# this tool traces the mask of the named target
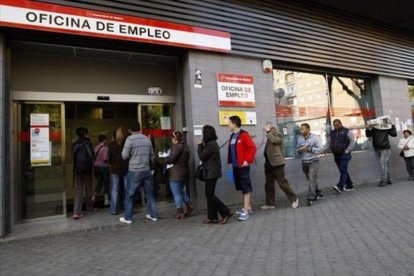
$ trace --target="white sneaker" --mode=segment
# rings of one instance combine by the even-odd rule
[[[236,210],[236,214],[240,215],[245,212],[243,207],[241,210]],[[248,214],[253,214],[251,213],[253,212],[251,208],[249,211],[248,209]]]
[[[105,200],[104,204],[105,206],[109,206],[110,205],[110,201],[109,200]]]
[[[123,217],[120,217],[119,220],[121,223],[130,224],[132,223],[132,220],[127,220]]]
[[[145,217],[150,220],[154,221],[154,222],[158,221],[158,218],[154,218],[149,214],[148,213]]]
[[[275,209],[275,206],[267,205],[261,206],[261,209],[264,210],[268,210]]]
[[[295,209],[299,206],[299,198],[297,198],[292,204],[292,208]]]

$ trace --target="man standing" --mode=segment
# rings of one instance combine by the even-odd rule
[[[373,127],[370,124],[366,130],[366,137],[372,137],[373,144],[378,161],[379,159],[381,174],[381,181],[378,185],[382,187],[387,185],[392,184],[389,165],[389,160],[391,156],[391,145],[388,136],[396,137],[397,135],[395,125],[391,125],[391,129],[378,129]]]
[[[156,209],[154,196],[153,193],[153,178],[151,170],[151,166],[154,161],[154,156],[152,144],[149,138],[140,133],[141,128],[139,122],[132,122],[130,129],[131,135],[126,139],[122,154],[123,159],[125,160],[129,159],[129,169],[127,177],[127,185],[125,189],[125,215],[119,219],[121,223],[131,224],[132,220],[135,194],[140,186],[143,185],[145,196],[146,196],[148,213],[145,217],[153,221],[158,221],[158,214]]]
[[[414,138],[411,131],[407,129],[403,131],[403,136],[404,136],[400,141],[398,146],[401,151],[402,149],[402,153],[406,164],[406,168],[409,175],[408,181],[409,180],[414,180]]]
[[[242,191],[243,195],[244,207],[241,211],[236,212],[239,216],[239,220],[243,221],[248,220],[252,211],[250,200],[250,193],[253,191],[250,176],[250,166],[254,161],[256,151],[256,147],[248,132],[241,129],[241,119],[237,116],[231,116],[229,119],[229,127],[232,133],[229,146],[228,155],[228,163],[232,164],[236,190]]]
[[[301,125],[300,130],[302,136],[299,137],[297,145],[298,149],[298,153],[302,155],[302,168],[305,175],[308,181],[308,187],[307,202],[308,206],[311,206],[313,202],[322,198],[323,196],[322,192],[319,189],[317,180],[319,164],[319,159],[318,155],[324,151],[320,138],[316,135],[310,132],[310,125],[306,123]]]
[[[266,180],[265,184],[266,204],[260,208],[266,210],[275,208],[275,179],[279,186],[285,194],[292,205],[292,208],[297,208],[299,203],[299,199],[295,192],[291,188],[285,177],[285,167],[284,144],[283,135],[277,131],[271,122],[267,122],[264,130],[266,133],[267,140],[265,146],[264,154],[265,158],[265,174]]]
[[[349,175],[348,170],[348,165],[352,158],[351,153],[355,145],[355,139],[353,133],[348,129],[343,126],[341,120],[335,119],[333,123],[334,129],[330,133],[329,142],[328,146],[331,150],[334,157],[335,162],[340,172],[340,176],[338,184],[333,187],[336,192],[340,194],[343,191],[350,191],[354,190],[353,183]]]

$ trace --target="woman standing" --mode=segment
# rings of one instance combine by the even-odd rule
[[[94,153],[95,151],[94,171],[95,177],[97,181],[97,185],[92,200],[94,202],[98,193],[103,189],[104,191],[104,199],[105,197],[104,205],[106,206],[110,205],[109,196],[110,175],[110,171],[108,153],[109,150],[106,144],[106,136],[102,134],[98,137],[99,143],[95,146]]]
[[[409,180],[414,180],[414,138],[411,131],[409,130],[404,130],[403,133],[404,138],[401,139],[398,146],[400,150],[402,150],[404,157],[403,155],[406,164],[406,168],[409,175],[408,181]]]
[[[218,138],[214,127],[205,124],[202,131],[203,135],[203,140],[198,145],[198,153],[199,159],[203,162],[204,166],[203,176],[205,180],[205,195],[207,199],[208,217],[203,223],[211,224],[215,224],[219,223],[218,216],[218,212],[222,218],[220,222],[222,224],[226,224],[233,215],[233,214],[230,210],[215,194],[215,189],[218,179],[222,176],[221,167],[220,149],[217,140]]]
[[[183,219],[187,216],[191,215],[194,210],[193,206],[190,199],[188,195],[184,190],[185,185],[189,178],[189,167],[190,151],[188,147],[184,142],[183,132],[176,132],[172,133],[172,144],[169,156],[159,159],[159,163],[169,166],[168,172],[168,176],[171,190],[173,194],[177,211],[175,218],[179,219]],[[187,208],[187,213],[184,212],[184,203]]]
[[[118,214],[119,208],[120,197],[120,192],[121,188],[120,183],[123,183],[123,187],[125,187],[127,183],[128,161],[122,158],[122,149],[123,149],[126,137],[125,136],[125,131],[123,127],[118,127],[114,132],[114,139],[109,146],[109,163],[111,167],[111,202],[110,206],[111,212],[114,215]]]

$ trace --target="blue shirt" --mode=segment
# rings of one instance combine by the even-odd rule
[[[240,134],[240,131],[237,131],[239,132],[233,134],[230,143],[230,150],[232,162],[233,167],[239,167],[238,161],[237,158],[236,143],[238,138]]]

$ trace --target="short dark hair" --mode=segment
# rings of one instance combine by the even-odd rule
[[[412,135],[412,132],[409,130],[407,129],[403,131],[403,135],[405,133],[409,133],[407,134]]]
[[[203,138],[203,142],[206,143],[211,142],[209,141],[214,141],[218,139],[215,128],[213,126],[209,125],[205,125],[202,130]]]
[[[302,125],[301,123],[301,128],[303,126],[308,129],[310,129],[310,125],[307,123],[303,123]]]
[[[141,131],[141,126],[139,122],[137,121],[133,121],[130,126],[130,130],[133,132]]]
[[[89,132],[87,128],[83,127],[78,127],[75,132],[76,132],[76,135],[80,138],[82,138],[89,134]]]
[[[101,134],[98,136],[98,140],[100,143],[104,141],[105,139],[106,141],[106,136],[107,135]]]
[[[342,124],[342,121],[339,119],[335,119],[333,122],[333,124],[338,123]]]
[[[238,127],[240,128],[241,126],[241,120],[239,116],[233,115],[235,116],[231,116],[229,119],[230,121]]]

